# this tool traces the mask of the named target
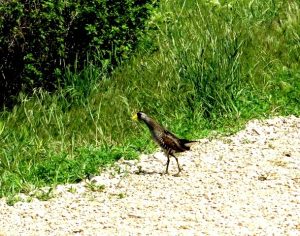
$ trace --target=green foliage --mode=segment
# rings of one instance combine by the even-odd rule
[[[163,14],[157,17],[161,21],[173,22],[166,27],[159,27],[162,33],[158,37],[160,49],[168,59],[173,67],[172,76],[177,86],[184,81],[182,86],[189,90],[185,97],[188,108],[192,113],[201,110],[204,117],[214,119],[220,116],[232,116],[238,118],[241,114],[239,106],[244,106],[243,101],[247,100],[250,92],[253,85],[264,87],[267,80],[271,79],[270,76],[281,76],[273,74],[280,72],[284,68],[290,68],[294,71],[299,69],[299,64],[295,63],[299,60],[299,53],[295,52],[299,49],[299,4],[294,1],[284,4],[280,1],[266,1],[268,2],[250,1],[207,1],[206,3],[182,1],[178,1],[174,4],[164,4]]]
[[[47,90],[55,88],[58,82],[63,79],[64,71],[67,67],[73,67],[76,63],[77,70],[82,68],[89,52],[94,61],[102,62],[109,59],[111,66],[116,65],[119,60],[128,58],[134,49],[145,28],[145,23],[156,1],[148,0],[123,0],[113,1],[109,0],[69,1],[62,0],[24,1],[13,0],[0,2],[0,76],[1,92],[0,101],[1,105],[11,101],[10,95],[16,95],[22,88],[29,92],[38,87],[42,87]]]
[[[147,128],[130,120],[132,113],[141,110],[153,116],[169,129],[182,137],[194,139],[212,135],[213,130],[229,135],[242,127],[245,122],[251,118],[282,114],[300,115],[300,81],[299,46],[300,6],[299,1],[292,0],[283,4],[281,0],[265,1],[177,1],[164,0],[148,21],[145,27],[150,30],[141,38],[136,55],[108,74],[109,61],[103,60],[100,65],[87,62],[83,70],[68,70],[64,78],[66,83],[54,93],[36,89],[31,97],[20,93],[19,104],[10,111],[1,111],[0,116],[0,181],[1,196],[22,191],[28,192],[28,186],[41,186],[69,182],[76,182],[90,174],[97,174],[102,166],[112,163],[121,157],[132,159],[140,152],[149,152],[155,149]]]
[[[137,153],[134,149],[129,147],[125,148],[115,147],[95,147],[89,146],[78,148],[72,147],[72,149],[66,153],[62,151],[57,153],[46,153],[46,150],[51,150],[51,148],[45,144],[39,147],[44,150],[38,151],[37,145],[29,146],[28,143],[22,143],[22,137],[18,141],[21,147],[22,153],[15,153],[20,150],[20,147],[12,147],[12,152],[7,152],[7,147],[2,151],[0,153],[1,158],[3,158],[0,168],[1,178],[1,190],[0,195],[2,196],[7,194],[5,193],[25,191],[27,185],[34,182],[36,186],[41,186],[70,182],[76,182],[85,178],[90,174],[98,173],[101,167],[111,164],[125,155],[129,158],[136,158]],[[33,154],[33,148],[35,151]]]
[[[105,189],[105,185],[97,184],[93,182],[89,182],[91,183],[87,183],[87,188],[91,190],[89,191],[96,192],[103,192]]]

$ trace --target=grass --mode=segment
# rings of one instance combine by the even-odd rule
[[[167,127],[180,136],[188,138],[199,138],[207,136],[214,130],[224,134],[230,134],[241,128],[246,121],[252,118],[276,115],[300,115],[300,66],[299,62],[300,40],[300,2],[293,0],[283,2],[278,0],[258,1],[204,1],[162,0],[159,8],[153,15],[149,23],[149,30],[141,42],[140,47],[135,56],[123,63],[110,74],[106,72],[107,61],[101,66],[88,63],[83,71],[72,72],[67,71],[66,76],[67,84],[54,93],[37,90],[31,98],[21,93],[17,104],[11,111],[3,110],[0,114],[0,197],[13,195],[20,192],[28,193],[36,188],[62,183],[79,181],[88,175],[98,173],[100,169],[113,163],[121,157],[131,159],[137,157],[139,153],[153,151],[155,147],[150,138],[146,127],[132,122],[130,118],[133,113],[141,110],[155,117]]]

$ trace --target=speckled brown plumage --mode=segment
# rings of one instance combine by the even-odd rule
[[[162,148],[167,158],[166,169],[166,175],[168,172],[168,170],[170,159],[169,157],[170,155],[174,157],[177,163],[178,169],[178,174],[182,171],[179,164],[178,159],[175,155],[175,153],[190,150],[190,144],[196,141],[190,141],[185,139],[181,139],[175,136],[175,135],[168,131],[151,118],[144,113],[143,112],[139,112],[133,117],[136,119],[145,122],[149,129],[155,142]]]

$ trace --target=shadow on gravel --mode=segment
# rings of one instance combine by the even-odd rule
[[[162,175],[165,173],[154,171],[150,171],[140,170],[136,170],[138,171],[134,171],[133,173],[139,175],[150,175],[157,174]]]

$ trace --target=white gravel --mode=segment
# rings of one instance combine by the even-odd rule
[[[122,160],[114,167],[91,179],[95,185],[105,185],[104,190],[92,191],[88,180],[78,184],[58,186],[54,193],[55,197],[47,201],[40,201],[34,198],[32,202],[19,202],[12,206],[7,205],[5,199],[0,199],[0,235],[160,235],[300,235],[300,118],[292,116],[284,118],[280,117],[262,121],[254,120],[248,123],[247,127],[233,136],[211,140],[205,139],[194,145],[192,150],[180,156],[179,161],[185,171],[178,178],[171,175],[160,175],[165,169],[166,158],[159,152],[148,156],[142,155],[139,161],[126,161]],[[173,158],[170,167],[170,172],[175,174],[177,170],[176,163]]]

